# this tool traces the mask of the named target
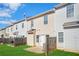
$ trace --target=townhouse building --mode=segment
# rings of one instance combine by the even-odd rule
[[[79,42],[79,35],[78,37],[79,33],[79,11],[78,13],[79,8],[79,4],[71,3],[62,3],[64,4],[60,4],[56,6],[54,6],[56,7],[48,11],[37,15],[26,19],[27,20],[24,20],[17,22],[12,25],[8,27],[3,29],[0,31],[1,32],[0,36],[2,34],[8,33],[8,37],[20,37],[22,36],[27,37],[27,45],[40,47],[43,48],[43,46],[46,41],[46,36],[52,37],[56,37],[56,47],[57,49],[61,49],[63,50],[77,52],[79,53],[79,44],[78,46]],[[6,32],[5,31],[6,28]],[[10,32],[7,32],[8,31]]]
[[[23,21],[20,21],[16,23],[14,23],[13,27],[13,31],[12,31],[14,36],[17,37],[26,37],[27,35],[27,24],[26,20],[21,20]]]
[[[54,16],[54,10],[50,10],[46,12],[45,12],[30,18],[30,19],[27,20],[28,25],[28,29],[27,33],[28,31],[27,40],[27,44],[29,45],[41,47],[43,48],[43,44],[45,43],[46,39],[46,35],[51,36],[49,37],[54,37],[54,32],[53,28],[54,22],[53,24],[54,18],[53,14]]]
[[[9,38],[13,36],[12,31],[12,27],[14,26],[7,26],[9,27],[5,28],[5,37],[3,38]]]
[[[55,33],[55,34],[57,38],[57,49],[61,49],[69,51],[78,52],[79,54],[79,35],[78,37],[79,33],[79,11],[78,13],[79,9],[79,4],[75,4],[71,3],[73,4],[61,4],[55,7],[54,21]]]
[[[0,35],[2,35],[6,38],[8,38],[13,37],[11,38],[18,37],[26,37],[27,33],[27,25],[26,20],[22,20],[22,21],[17,22],[7,27],[0,30],[1,34],[0,32]]]
[[[0,32],[0,38],[5,37],[5,34],[6,30],[5,29],[1,29]]]

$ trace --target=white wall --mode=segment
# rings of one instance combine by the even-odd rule
[[[36,35],[40,35],[44,34],[47,35],[47,34],[51,36],[52,37],[56,36],[52,33],[54,33],[54,22],[53,24],[54,20],[54,16],[53,18],[54,14],[55,13],[50,13],[52,14],[48,14],[48,24],[44,24],[44,15],[35,19],[34,20],[34,27],[36,30]]]
[[[79,45],[78,47],[79,43],[78,44],[79,40],[79,28],[71,29],[65,29],[63,28],[63,24],[67,22],[78,21],[79,21],[79,19],[76,17],[79,17],[78,14],[79,16],[79,11],[78,13],[79,9],[79,4],[75,4],[74,7],[75,5],[74,10],[75,8],[74,13],[74,17],[68,18],[66,16],[66,7],[58,9],[59,10],[56,10],[54,17],[54,23],[55,31],[57,38],[57,47],[58,49],[61,48],[65,49],[64,48],[66,49],[70,49],[79,50]],[[58,42],[58,32],[64,32],[64,42],[62,43]]]
[[[27,23],[28,22],[24,21],[19,23],[18,22],[17,27],[19,29],[15,30],[19,32],[18,36],[23,36],[23,34],[26,38],[27,36]],[[24,23],[24,28],[22,28],[22,23]]]
[[[0,39],[2,34],[3,35],[4,35],[5,38],[5,30],[1,30],[0,33]]]
[[[45,37],[45,35],[49,35],[51,37],[57,37],[55,36],[54,23],[54,13],[53,12],[49,14],[47,14],[48,16],[48,24],[44,24],[44,17],[45,15],[42,16],[35,19],[34,20],[34,27],[36,30],[36,35],[39,35],[41,38],[43,34]],[[40,46],[40,43],[39,42],[35,42],[37,46]],[[44,43],[45,40],[46,39],[42,40]],[[34,39],[37,40],[37,39],[38,38]],[[40,38],[39,40],[41,40]]]
[[[64,24],[65,16],[65,8],[61,8],[63,9],[56,10],[56,11],[54,15],[54,25],[55,31],[57,38],[57,48],[63,48],[64,47],[64,43],[59,43],[58,40],[58,32],[63,32],[63,26],[62,25]]]
[[[65,43],[64,48],[66,49],[79,50],[79,28],[74,28],[70,29],[64,29],[64,45]],[[75,4],[74,7],[75,5],[74,9],[75,7],[75,12],[74,10],[75,16],[70,19],[67,19],[63,22],[68,22],[69,21],[70,22],[75,21],[79,21],[79,4]]]
[[[27,22],[25,21],[21,21],[23,22],[18,23],[12,26],[7,28],[6,30],[6,34],[7,33],[10,35],[7,37],[12,37],[21,36],[25,35],[23,36],[27,37]],[[19,32],[18,35],[13,35],[14,32]],[[24,23],[24,28],[22,28],[22,23]],[[17,29],[16,31],[16,26],[17,24]],[[12,27],[12,32],[11,30]],[[8,31],[8,29],[9,29],[9,30]]]
[[[67,29],[63,31],[65,32],[64,35],[65,33],[64,37],[65,37],[64,41],[65,45],[64,44],[65,47],[63,48],[68,49],[79,50],[79,28],[74,28],[76,29]]]

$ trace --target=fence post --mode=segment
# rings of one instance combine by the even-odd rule
[[[48,51],[49,43],[48,44],[49,35],[46,35],[46,39],[45,50],[45,55],[47,56],[48,55]]]

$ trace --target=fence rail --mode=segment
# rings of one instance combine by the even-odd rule
[[[27,43],[27,38],[0,38],[0,43],[7,44],[5,43],[12,44],[15,46],[25,44]]]

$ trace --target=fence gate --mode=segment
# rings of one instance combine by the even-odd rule
[[[56,37],[52,37],[46,36],[46,41],[43,45],[43,48],[44,52],[49,53],[47,52],[55,49],[56,49]]]
[[[56,37],[50,37],[48,38],[47,39],[47,47],[48,45],[47,49],[49,50],[53,50],[56,49]]]

